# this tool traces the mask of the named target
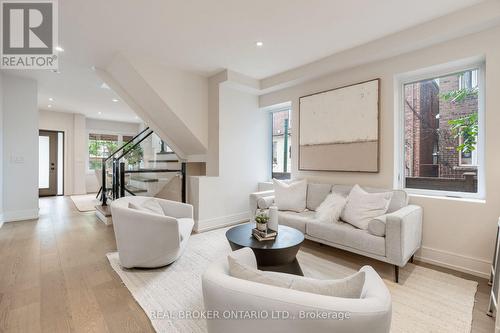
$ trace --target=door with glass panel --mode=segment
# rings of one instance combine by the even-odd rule
[[[53,196],[63,194],[62,185],[62,167],[63,139],[64,137],[62,132],[55,131],[39,130],[39,196]]]

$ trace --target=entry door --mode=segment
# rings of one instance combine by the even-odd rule
[[[57,170],[58,152],[58,132],[46,131],[40,130],[39,133],[39,196],[54,196],[58,194],[58,174]]]

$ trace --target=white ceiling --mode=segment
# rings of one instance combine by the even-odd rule
[[[39,83],[39,105],[46,110],[48,104],[53,104],[51,110],[82,113],[89,117],[137,122],[135,115],[122,101],[111,102],[116,96],[112,91],[100,88],[101,82],[92,70],[92,66],[106,66],[115,54],[119,52],[129,56],[149,59],[156,63],[195,71],[206,76],[225,68],[259,79],[300,66],[327,56],[408,28],[460,9],[482,2],[482,0],[304,0],[141,0],[75,0],[71,1],[59,1],[59,27],[60,45],[65,49],[60,58],[60,74],[42,71],[25,71],[21,75],[35,77]],[[262,41],[265,45],[260,48],[255,47],[255,41]],[[48,97],[54,98],[55,102],[49,102]]]

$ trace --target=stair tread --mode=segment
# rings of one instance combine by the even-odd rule
[[[179,160],[150,160],[147,162],[154,163],[159,163],[157,162],[164,163],[179,163]]]
[[[105,206],[100,205],[96,205],[95,207],[100,213],[106,217],[112,216],[111,215],[111,209],[109,205]]]
[[[134,186],[128,185],[127,184],[126,189],[129,191],[133,193],[144,193],[148,191],[145,189],[138,188]]]
[[[136,181],[148,183],[149,182],[157,182],[160,180],[157,178],[151,178],[136,176],[134,176],[129,179],[132,181]]]

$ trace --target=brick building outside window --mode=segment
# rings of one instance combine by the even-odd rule
[[[405,187],[422,189],[476,193],[478,189],[478,152],[477,141],[479,102],[478,70],[474,69],[441,77],[405,84],[403,90],[404,118],[404,161]]]

